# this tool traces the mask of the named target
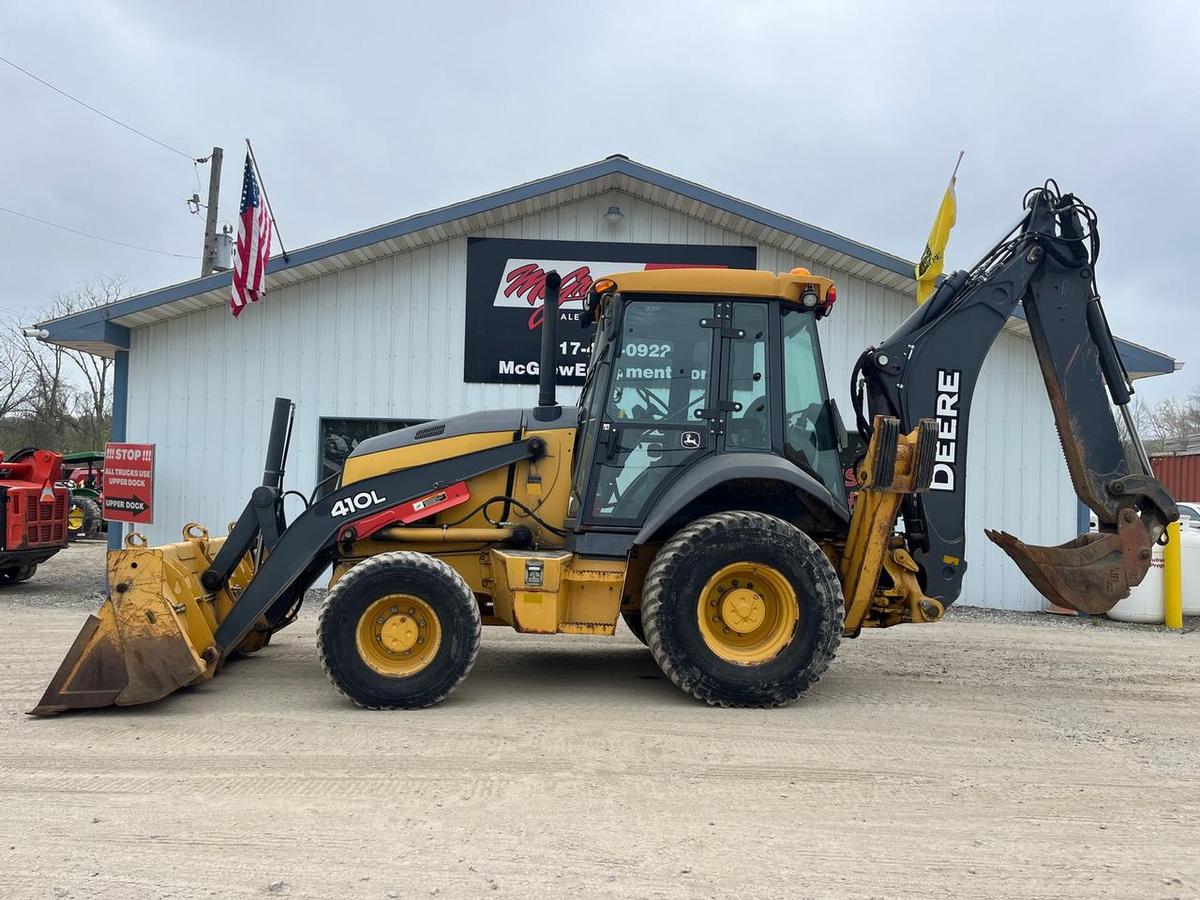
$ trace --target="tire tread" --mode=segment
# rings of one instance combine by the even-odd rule
[[[841,640],[844,611],[840,582],[828,559],[812,539],[790,523],[769,514],[747,511],[729,511],[703,517],[684,527],[663,545],[648,569],[643,590],[642,617],[646,642],[655,660],[664,673],[676,686],[696,699],[718,707],[777,707],[791,703],[818,681],[835,657]],[[816,624],[825,633],[825,640],[814,649],[812,661],[801,678],[786,684],[777,684],[768,697],[749,698],[724,695],[703,683],[694,667],[686,667],[684,660],[674,658],[664,649],[660,623],[660,610],[667,597],[669,582],[679,558],[697,545],[709,544],[723,534],[744,529],[756,530],[773,540],[799,537],[806,553],[816,558],[818,605],[823,621]]]
[[[317,631],[318,658],[325,675],[338,692],[360,708],[378,711],[384,710],[426,708],[441,702],[464,680],[473,667],[479,653],[482,622],[479,606],[472,591],[460,574],[446,563],[427,554],[411,551],[396,551],[374,555],[357,564],[326,593],[318,618]],[[475,636],[466,665],[455,681],[438,694],[419,704],[373,704],[363,702],[348,692],[327,658],[324,643],[320,638],[332,617],[340,614],[341,596],[353,590],[355,580],[368,576],[375,570],[384,570],[396,565],[405,565],[415,569],[423,569],[450,584],[455,583],[460,592],[459,600],[471,611]]]

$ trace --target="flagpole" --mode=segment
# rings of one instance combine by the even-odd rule
[[[951,176],[950,182],[953,183],[956,177],[958,169],[965,154],[965,150],[960,150],[956,163]]]
[[[281,253],[285,262],[289,260],[289,256],[282,242],[273,211],[273,206],[270,202],[265,186],[250,140],[245,139],[248,152],[258,180],[259,187],[268,208],[272,225],[272,234],[278,242]]]

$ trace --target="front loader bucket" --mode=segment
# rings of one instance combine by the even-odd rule
[[[1010,556],[1035,588],[1053,604],[1092,615],[1106,613],[1146,576],[1151,560],[1150,539],[1143,523],[1131,510],[1122,513],[1117,532],[1084,534],[1065,544],[1053,547],[1028,545],[1006,532],[987,531],[987,536]]]
[[[113,591],[95,615],[89,616],[37,706],[28,714],[47,717],[70,709],[130,705],[155,701],[185,686],[213,677],[219,657],[214,639],[216,629],[253,573],[250,561],[244,559],[230,579],[229,589],[208,593],[198,580],[224,539],[210,540],[199,526],[187,526],[184,542],[152,548],[129,542],[126,548],[108,553],[109,582]],[[251,651],[266,642],[264,634],[256,632],[250,634],[240,649]]]

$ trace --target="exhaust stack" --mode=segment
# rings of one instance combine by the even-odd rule
[[[556,397],[557,328],[561,278],[555,270],[547,273],[545,280],[545,293],[541,331],[538,408],[534,416],[543,422],[557,419],[560,412]]]

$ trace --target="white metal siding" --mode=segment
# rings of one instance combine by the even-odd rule
[[[272,398],[283,394],[299,401],[287,483],[306,492],[316,479],[319,417],[433,418],[481,409],[531,405],[536,399],[536,386],[462,384],[466,273],[466,238],[456,237],[276,289],[235,321],[223,306],[133,329],[129,375],[127,439],[158,444],[155,524],[146,530],[153,543],[176,539],[184,522],[200,521],[218,534],[238,514],[260,476]],[[1010,531],[1032,543],[1058,543],[1075,533],[1076,507],[1030,342],[1003,332],[982,374],[975,398],[968,476],[968,574],[962,602],[1016,609],[1040,609],[1040,599],[1012,564],[982,536],[984,525]],[[609,192],[499,224],[479,233],[488,237],[738,245],[755,245],[748,237],[626,194]],[[863,347],[886,336],[912,310],[912,296],[802,258],[771,245],[757,244],[759,268],[781,272],[802,264],[838,279],[839,305],[821,327],[830,388],[847,419],[852,416],[847,380],[851,365]],[[615,226],[602,217],[610,204],[619,204],[626,217]],[[561,389],[562,400],[572,401],[575,389]]]

